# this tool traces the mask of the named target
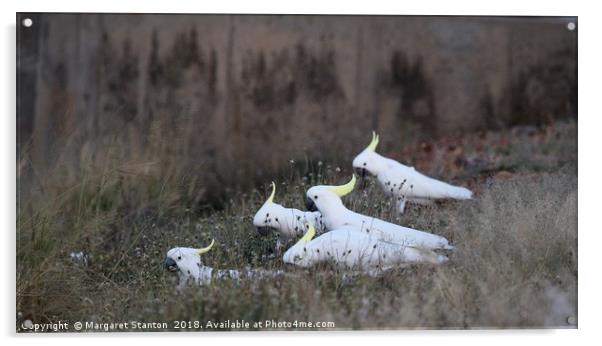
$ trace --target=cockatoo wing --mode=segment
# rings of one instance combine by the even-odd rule
[[[471,191],[465,188],[454,186],[449,184],[429,177],[417,171],[412,167],[406,166],[394,161],[395,165],[391,163],[387,165],[388,169],[384,171],[379,179],[384,189],[390,194],[397,196],[403,196],[408,199],[417,198],[423,198],[441,199],[445,198],[462,199],[470,199],[472,195]]]
[[[379,240],[378,237],[363,232],[359,232],[355,227],[347,226],[342,228],[329,232],[317,238],[311,242],[309,251],[315,252],[316,250],[324,255],[323,260],[332,261],[338,265],[348,268],[367,270],[376,269],[387,269],[400,266],[411,263],[432,263],[437,264],[445,262],[447,258],[429,250],[419,249]]]
[[[361,231],[376,237],[380,240],[393,243],[399,245],[408,246],[430,250],[437,249],[453,249],[446,238],[438,235],[405,227],[375,218],[355,213],[348,216],[353,225],[359,228]]]

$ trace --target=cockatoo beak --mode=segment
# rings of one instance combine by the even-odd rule
[[[306,209],[309,211],[314,212],[318,211],[318,210],[313,200],[308,197],[307,196],[306,203]]]
[[[368,184],[368,181],[367,176],[370,175],[366,169],[361,167],[354,167],[354,171],[359,178],[358,186],[359,190],[363,191],[363,190],[367,188]]]
[[[175,272],[179,270],[179,269],[176,262],[171,258],[167,257],[165,261],[165,265],[166,269],[172,272]]]
[[[265,236],[271,233],[274,229],[274,228],[267,226],[259,226],[255,228],[257,229],[257,231],[260,235]]]
[[[365,168],[359,167],[354,167],[354,170],[355,172],[360,178],[361,179],[365,178],[367,174],[367,170]]]

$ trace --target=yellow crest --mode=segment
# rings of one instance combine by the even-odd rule
[[[366,150],[374,152],[379,142],[379,135],[377,135],[373,130],[372,135],[372,140],[368,146],[367,146]]]
[[[356,178],[353,174],[351,179],[347,184],[338,186],[330,186],[329,189],[337,195],[337,196],[342,197],[348,194],[353,191],[356,182]]]
[[[197,254],[200,255],[206,253],[213,247],[214,243],[214,239],[212,239],[212,241],[210,245],[204,248],[198,249]]]
[[[266,203],[269,205],[273,203],[273,199],[275,195],[276,187],[274,182],[271,183],[272,187],[272,191],[271,194],[268,199]]]
[[[303,237],[298,241],[310,241],[315,235],[315,230],[312,224],[307,223],[309,224],[306,224],[307,228],[307,230]]]

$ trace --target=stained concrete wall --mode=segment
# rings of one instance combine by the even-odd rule
[[[567,30],[567,23],[577,18],[344,16],[220,15],[22,14],[18,14],[18,24],[26,15],[34,20],[33,28],[18,27],[19,145],[26,145],[35,162],[54,161],[59,157],[82,157],[82,151],[93,152],[117,142],[124,154],[148,160],[161,155],[172,155],[189,168],[239,176],[277,167],[283,162],[312,151],[351,153],[365,144],[372,129],[378,129],[388,141],[398,141],[400,136],[438,136],[523,123],[545,123],[558,118],[577,117],[577,30]],[[231,162],[237,163],[233,174]]]

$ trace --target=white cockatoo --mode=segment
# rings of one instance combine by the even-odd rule
[[[177,287],[180,291],[189,283],[193,283],[199,285],[209,285],[213,279],[220,279],[225,278],[237,281],[243,278],[256,278],[273,277],[281,274],[281,271],[274,272],[248,269],[244,270],[230,269],[223,270],[210,267],[203,264],[201,255],[209,251],[214,246],[214,239],[211,244],[204,248],[196,249],[194,248],[180,247],[173,248],[168,251],[165,261],[165,266],[168,271],[177,273],[179,277],[179,283]]]
[[[377,146],[379,141],[379,136],[373,132],[373,137],[371,143],[358,155],[354,159],[352,164],[354,169],[359,176],[363,178],[368,174],[376,177],[378,184],[386,194],[394,198],[399,213],[403,213],[406,202],[411,202],[421,204],[430,204],[433,200],[440,199],[457,199],[462,200],[469,199],[473,196],[471,191],[463,187],[454,186],[449,184],[429,177],[417,171],[412,167],[406,166],[394,160],[382,156],[375,152]]]
[[[433,251],[382,241],[367,233],[359,231],[352,226],[348,226],[330,231],[314,239],[315,231],[312,225],[308,224],[306,234],[293,246],[286,251],[283,257],[283,262],[306,268],[320,263],[329,262],[335,264],[339,269],[365,272],[369,274],[376,274],[380,271],[417,263],[425,263],[440,264],[448,261],[448,258]]]
[[[352,229],[363,232],[372,236],[379,240],[389,242],[394,244],[412,247],[424,250],[449,250],[453,249],[446,238],[434,234],[405,227],[354,212],[346,208],[343,204],[341,198],[351,192],[355,185],[356,180],[355,174],[347,184],[340,186],[328,186],[324,185],[314,186],[309,189],[306,194],[306,206],[309,211],[319,211],[322,215],[322,219],[324,224],[327,229],[332,230],[349,227]]]
[[[287,208],[273,201],[276,190],[276,185],[272,181],[272,190],[271,194],[267,200],[257,212],[254,216],[253,223],[259,234],[266,235],[273,231],[278,232],[279,236],[277,248],[281,247],[281,241],[286,241],[297,238],[303,234],[307,223],[312,224],[319,234],[323,233],[325,229],[322,223],[322,218],[320,212],[307,212],[292,208]]]

